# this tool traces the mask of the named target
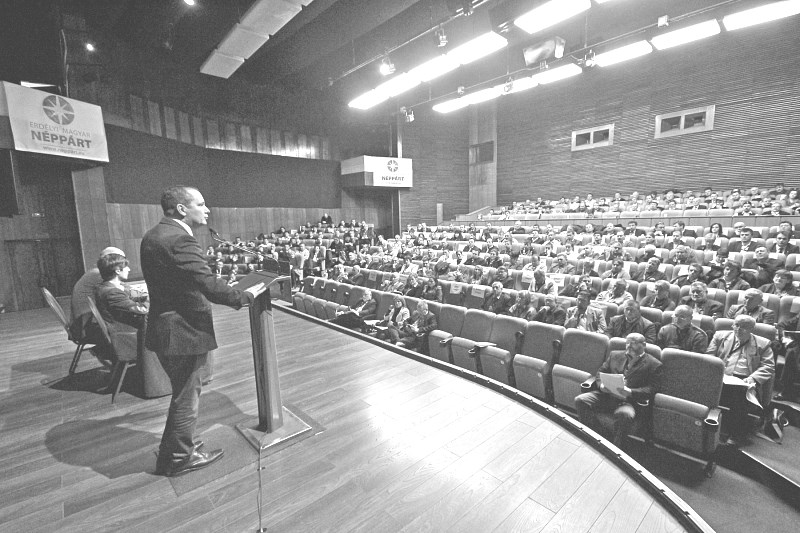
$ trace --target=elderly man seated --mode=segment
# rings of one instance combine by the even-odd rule
[[[607,290],[600,292],[597,296],[596,301],[601,302],[606,302],[615,304],[619,306],[628,301],[633,299],[633,297],[627,290],[627,282],[623,279],[618,279],[611,284]]]
[[[639,303],[633,300],[628,300],[621,305],[623,314],[615,316],[610,319],[605,333],[611,338],[617,337],[621,338],[625,338],[632,333],[638,333],[643,335],[648,343],[656,343],[656,327],[654,323],[647,319],[641,316],[640,307]]]
[[[597,413],[614,413],[614,429],[612,438],[615,445],[620,446],[624,437],[630,433],[636,416],[635,402],[647,400],[657,392],[660,384],[661,370],[661,362],[645,352],[646,341],[643,335],[631,332],[626,338],[626,350],[617,350],[610,352],[608,357],[598,371],[598,380],[599,390],[580,394],[575,399],[575,405],[580,420],[599,433],[603,432],[597,417]],[[622,388],[603,382],[601,374],[622,374]]]
[[[744,303],[732,305],[725,316],[730,319],[734,319],[738,316],[743,315],[747,315],[753,318],[756,323],[775,324],[776,321],[775,312],[761,305],[763,298],[763,294],[759,289],[749,288],[744,293]]]
[[[573,328],[592,332],[605,333],[606,327],[606,321],[604,311],[596,307],[590,307],[590,294],[586,291],[581,291],[577,297],[577,305],[567,309],[564,327],[568,329]]]
[[[708,334],[699,327],[692,323],[693,313],[691,308],[687,305],[681,305],[676,308],[672,318],[672,323],[662,326],[657,335],[657,343],[662,349],[670,348],[699,353],[705,353],[708,345]]]
[[[706,351],[707,354],[720,358],[725,363],[725,375],[742,379],[742,385],[728,384],[724,385],[720,405],[727,407],[729,411],[723,419],[722,431],[732,437],[736,441],[750,432],[752,428],[748,423],[748,402],[744,393],[746,387],[755,387],[757,395],[761,398],[761,405],[765,407],[763,399],[770,397],[775,368],[775,364],[770,340],[752,334],[756,321],[748,315],[738,315],[734,320],[733,331],[719,331],[715,333]]]
[[[352,329],[360,328],[364,330],[368,327],[364,322],[365,318],[370,317],[374,314],[377,308],[377,302],[373,297],[372,290],[365,289],[359,302],[353,307],[347,310],[337,311],[336,317],[330,320],[332,323]]]
[[[690,290],[690,295],[681,299],[680,305],[688,305],[693,312],[698,314],[710,316],[716,319],[721,317],[724,310],[724,307],[722,303],[712,299],[708,299],[708,286],[704,283],[699,281],[691,283]]]
[[[419,301],[415,310],[406,324],[398,330],[398,340],[397,345],[421,352],[427,349],[427,344],[428,334],[439,326],[435,314],[429,311],[428,305],[425,300]]]
[[[640,270],[633,279],[639,282],[654,282],[665,279],[665,273],[659,269],[661,262],[657,257],[652,257],[647,260],[646,268]]]
[[[660,280],[654,283],[655,292],[649,294],[643,298],[640,302],[641,307],[654,308],[664,311],[670,311],[674,309],[676,305],[670,296],[670,284],[665,280]]]
[[[515,298],[512,294],[503,291],[503,287],[502,283],[498,281],[494,281],[491,286],[492,290],[485,298],[482,308],[487,311],[493,312],[496,314],[509,314],[509,310],[514,303]]]
[[[563,326],[565,322],[566,316],[565,310],[558,304],[558,300],[556,296],[550,294],[545,296],[544,304],[536,313],[533,319],[533,321]]]

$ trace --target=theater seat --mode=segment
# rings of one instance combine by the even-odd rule
[[[438,315],[438,329],[433,330],[429,335],[429,350],[430,356],[445,362],[452,363],[452,359],[450,343],[453,337],[461,333],[462,327],[465,319],[466,309],[462,307],[445,304],[443,304]]]
[[[481,370],[484,375],[493,379],[511,386],[515,386],[513,367],[512,362],[522,342],[528,322],[524,319],[506,316],[497,316],[493,321],[488,342],[495,345],[477,349]]]
[[[451,343],[451,352],[453,364],[466,369],[481,373],[480,360],[477,356],[476,343],[488,343],[496,314],[476,309],[468,309],[465,314],[464,322],[460,333],[454,336]]]
[[[552,374],[554,403],[559,406],[574,411],[574,398],[583,392],[582,384],[587,380],[594,377],[608,354],[609,341],[608,337],[602,334],[574,329],[569,329],[565,331],[558,363],[553,366]]]
[[[652,437],[655,442],[682,453],[687,453],[706,462],[706,473],[709,477],[713,472],[720,420],[718,405],[722,389],[724,365],[721,360],[712,356],[667,348],[662,353],[661,387],[654,397],[652,409]]]
[[[475,284],[466,287],[463,297],[462,305],[470,309],[480,309],[483,305],[487,291],[492,290],[488,287],[483,285]]]
[[[513,365],[516,388],[537,398],[553,403],[552,380],[552,367],[558,360],[558,356],[561,349],[565,328],[561,326],[535,322],[529,322],[526,327],[523,342],[519,353],[513,358]]]

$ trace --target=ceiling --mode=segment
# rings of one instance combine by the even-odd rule
[[[255,83],[272,83],[325,91],[345,103],[383,81],[376,69],[380,59],[388,50],[399,72],[409,69],[481,33],[501,27],[504,23],[542,3],[545,0],[471,0],[475,11],[469,16],[463,16],[464,5],[470,0],[314,0],[252,56],[233,76]],[[659,16],[668,14],[677,25],[682,15],[713,7],[713,17],[725,10],[740,10],[757,0],[618,0],[604,5],[596,4],[587,12],[532,37],[512,25],[503,35],[510,41],[508,48],[420,87],[388,105],[411,105],[453,94],[459,85],[469,87],[525,69],[521,49],[556,35],[566,38],[566,51],[582,59],[585,47],[638,30],[653,31]],[[188,7],[180,0],[61,0],[62,12],[83,14],[90,32],[101,31],[142,48],[156,49],[180,63],[199,71],[200,65],[249,7],[254,0],[198,0],[195,7]],[[449,41],[448,48],[437,49],[432,31],[442,22]],[[37,0],[20,0],[29,6],[47,3]]]

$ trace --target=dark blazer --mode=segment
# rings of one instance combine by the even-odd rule
[[[654,323],[644,317],[640,317],[635,323],[628,323],[624,315],[617,315],[610,319],[605,332],[610,338],[617,337],[624,338],[631,333],[639,333],[643,335],[648,343],[655,343],[657,338],[656,329]]]
[[[782,253],[785,255],[800,253],[800,248],[796,245],[789,243],[785,246],[785,250],[781,252],[778,252],[777,247],[777,242],[770,247],[769,252],[772,253]]]
[[[721,317],[724,310],[724,305],[717,301],[707,297],[702,308],[701,314],[717,318]],[[680,302],[681,305],[687,305],[694,310],[695,308],[694,302],[691,298],[691,296],[683,297]]]
[[[598,372],[624,374],[627,386],[631,391],[633,400],[645,399],[659,391],[661,376],[661,362],[650,354],[644,353],[641,358],[636,361],[626,369],[627,357],[624,350],[616,350],[611,352],[600,368]]]
[[[214,331],[211,302],[229,306],[238,309],[249,300],[248,294],[229,286],[223,279],[217,279],[208,266],[203,255],[203,251],[197,241],[177,221],[165,217],[144,235],[140,250],[141,264],[151,301],[146,338],[146,347],[154,352],[165,355],[182,355],[203,354],[217,347]]]
[[[138,329],[144,325],[144,319],[145,315],[139,311],[140,307],[138,303],[133,300],[123,291],[113,285],[109,282],[104,282],[95,289],[94,298],[99,312],[106,323],[110,331],[131,331],[133,328]]]

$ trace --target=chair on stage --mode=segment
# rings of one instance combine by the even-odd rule
[[[112,405],[120,391],[128,369],[136,365],[140,351],[144,350],[142,335],[142,330],[135,332],[110,332],[104,320],[101,315],[93,298],[88,297],[89,306],[96,322],[97,322],[116,362],[112,371],[111,378],[107,390],[112,390]]]
[[[41,287],[42,293],[48,305],[57,317],[66,331],[69,339],[77,346],[68,372],[70,375],[74,373],[83,351],[87,345],[95,345],[94,339],[90,339],[85,336],[77,339],[70,330],[70,324],[63,309],[51,292],[46,287]]]

